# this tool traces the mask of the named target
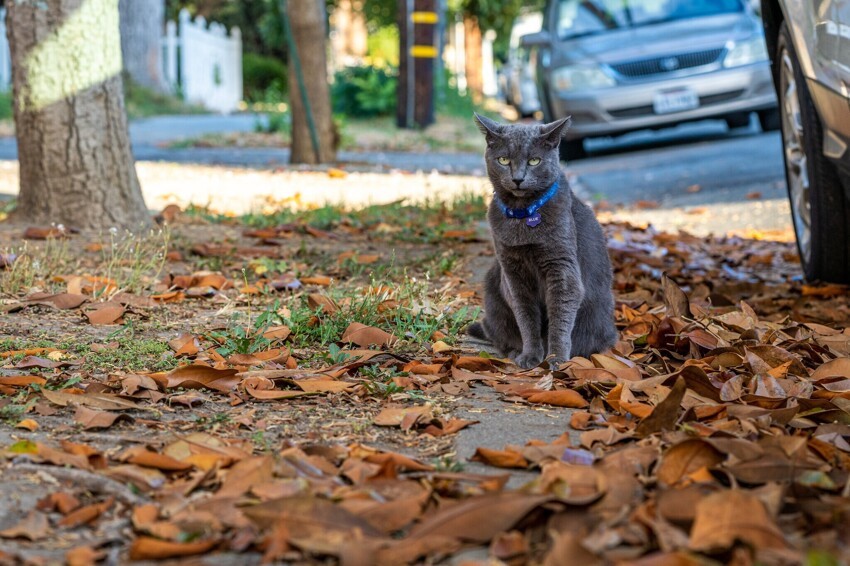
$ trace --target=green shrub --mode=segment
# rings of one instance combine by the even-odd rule
[[[395,110],[396,104],[397,81],[394,70],[387,70],[374,67],[361,66],[349,67],[336,73],[331,91],[334,112],[352,117],[366,117],[392,114]]]
[[[140,85],[130,78],[128,74],[124,72],[125,105],[129,119],[163,115],[198,114],[209,112],[201,106],[187,103],[179,96],[159,92]]]
[[[0,92],[0,120],[10,120],[13,118],[12,99],[12,95],[11,90],[7,92]]]
[[[253,53],[244,53],[243,58],[243,83],[245,99],[250,102],[266,101],[268,91],[273,91],[283,96],[287,91],[287,66],[278,59]]]

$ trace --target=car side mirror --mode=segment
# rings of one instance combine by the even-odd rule
[[[520,39],[520,44],[524,47],[534,47],[549,46],[552,41],[550,33],[545,30],[521,36]]]

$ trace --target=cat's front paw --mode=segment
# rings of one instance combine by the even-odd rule
[[[523,352],[516,357],[515,364],[524,369],[530,369],[538,366],[542,361],[545,355],[541,352]]]

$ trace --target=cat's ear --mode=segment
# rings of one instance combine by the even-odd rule
[[[492,144],[495,140],[501,139],[503,131],[502,126],[496,122],[488,118],[475,113],[474,114],[474,118],[479,129],[485,136],[488,145]]]
[[[567,117],[556,121],[542,125],[540,130],[539,139],[544,146],[550,149],[553,149],[557,147],[571,125],[571,117]]]

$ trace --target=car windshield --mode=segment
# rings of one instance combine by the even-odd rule
[[[559,4],[557,29],[558,37],[563,40],[618,29],[640,27],[659,23],[692,18],[740,12],[745,8],[740,0],[561,0]]]

